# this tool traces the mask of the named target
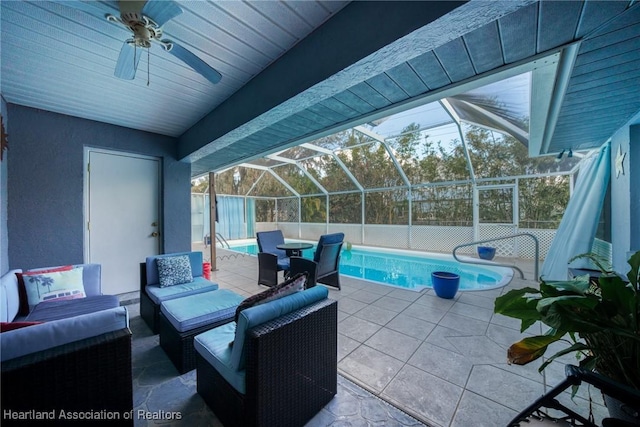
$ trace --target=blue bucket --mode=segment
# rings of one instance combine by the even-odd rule
[[[459,288],[460,276],[454,273],[440,271],[436,271],[431,273],[433,288],[437,296],[442,298],[449,299],[454,298]]]

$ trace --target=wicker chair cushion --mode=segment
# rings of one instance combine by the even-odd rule
[[[194,348],[204,359],[224,377],[226,381],[230,384],[240,393],[245,394],[246,392],[245,380],[246,370],[238,370],[233,367],[231,359],[232,353],[232,348],[227,344],[235,338],[236,324],[231,322],[198,335],[194,339]]]
[[[286,258],[278,258],[277,264],[279,270],[283,270],[288,271],[290,268],[290,258],[284,257]]]
[[[185,332],[203,326],[232,318],[237,306],[243,301],[243,297],[229,290],[222,289],[212,291],[188,296],[166,301],[161,305],[161,311],[176,330],[180,332]]]
[[[324,287],[317,286],[303,291],[297,292],[275,300],[256,306],[248,308],[242,311],[238,319],[235,336],[233,343],[231,357],[231,367],[236,370],[244,370],[245,366],[246,353],[244,344],[245,334],[247,330],[266,322],[328,297],[328,290]],[[225,344],[228,346],[229,341]]]
[[[344,233],[337,233],[327,234],[320,236],[314,256],[314,261],[319,262],[320,260],[319,256],[321,252],[319,249],[324,245],[339,243],[344,242]]]
[[[263,252],[275,254],[279,259],[287,258],[285,250],[276,248],[277,245],[285,243],[283,234],[281,230],[273,230],[271,231],[260,232],[256,233],[256,238],[260,252]]]
[[[218,289],[218,284],[209,281],[201,277],[194,277],[193,281],[189,283],[165,287],[161,287],[157,284],[151,285],[147,285],[145,289],[150,299],[156,304],[160,304],[165,301],[200,293],[212,291]]]

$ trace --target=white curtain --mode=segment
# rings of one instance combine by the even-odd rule
[[[246,237],[245,230],[244,205],[244,198],[240,197],[226,196],[217,196],[217,211],[219,215],[217,219],[218,224],[217,231],[226,239],[238,239]]]
[[[544,280],[568,280],[568,261],[576,255],[583,253],[590,252],[591,250],[610,177],[610,143],[606,143],[601,149],[582,162],[574,190],[543,265],[541,276]],[[581,266],[572,264],[573,268]]]

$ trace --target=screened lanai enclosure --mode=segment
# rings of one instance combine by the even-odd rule
[[[253,238],[258,230],[281,229],[287,238],[316,241],[320,234],[342,231],[351,244],[451,253],[457,245],[521,233],[531,233],[540,241],[540,256],[544,259],[567,205],[581,164],[591,153],[566,151],[557,156],[531,157],[528,148],[529,142],[531,73],[524,73],[452,96],[392,113],[385,117],[312,139],[295,146],[215,172],[215,185],[218,219],[215,230],[227,240]],[[192,234],[195,242],[209,239],[208,184],[201,178],[194,181],[192,196]],[[499,256],[534,258],[534,241],[526,236],[493,242]],[[472,246],[460,251],[476,251]],[[377,100],[367,99],[374,107]]]

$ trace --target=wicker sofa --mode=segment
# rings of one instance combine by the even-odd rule
[[[243,310],[238,317],[238,323],[233,322],[220,326],[195,337],[194,344],[197,354],[197,391],[225,426],[302,426],[331,400],[337,391],[337,302],[327,298],[328,290],[320,285],[312,288]]]
[[[40,323],[0,333],[1,380],[2,384],[1,405],[4,410],[16,415],[34,413],[53,413],[56,420],[60,420],[63,413],[69,415],[107,412],[113,415],[120,425],[132,425],[132,421],[125,418],[133,408],[131,357],[131,332],[128,326],[128,314],[125,307],[120,307],[116,297],[101,295],[100,266],[96,264],[86,264],[73,267],[83,267],[83,284],[87,298],[46,302],[41,302],[26,316],[18,315],[19,295],[17,274],[22,271],[13,270],[2,276],[0,286],[0,316],[6,327],[17,322],[36,320]],[[29,425],[30,420],[14,419],[10,416],[4,416],[2,425]]]

